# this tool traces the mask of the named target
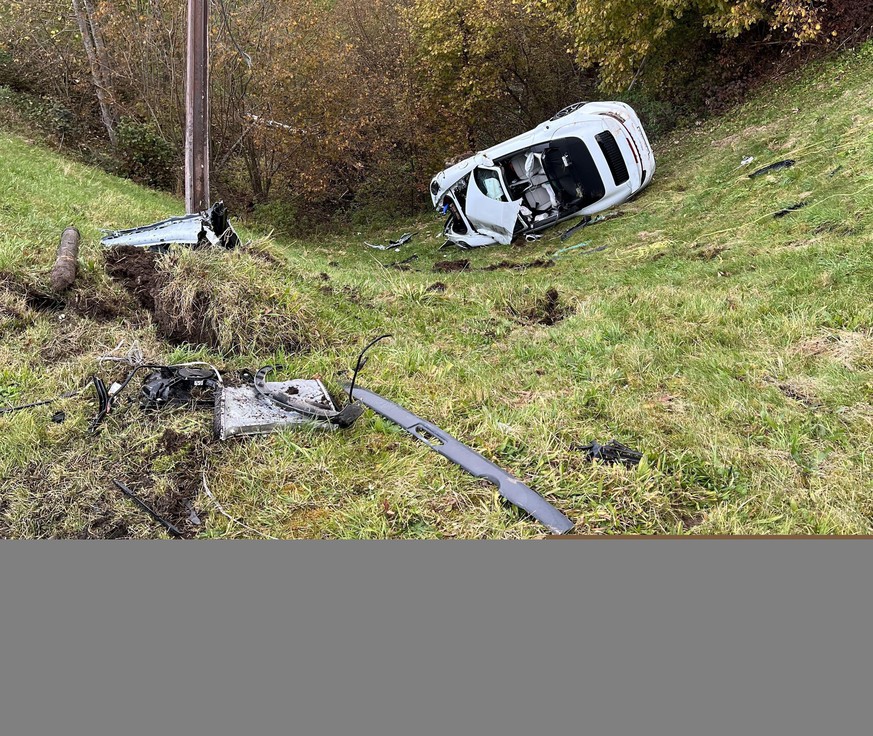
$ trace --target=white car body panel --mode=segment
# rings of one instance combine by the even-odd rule
[[[509,245],[513,238],[514,230],[521,206],[521,200],[504,202],[496,200],[485,195],[479,188],[471,176],[467,189],[466,202],[466,213],[470,223],[478,233],[492,238],[500,244]]]
[[[446,237],[457,244],[469,247],[498,243],[508,244],[518,234],[545,228],[570,217],[595,214],[623,202],[649,184],[655,171],[655,161],[651,146],[636,113],[625,103],[609,101],[584,104],[569,112],[542,123],[533,129],[469,157],[437,174],[431,182],[431,195],[435,208],[451,203],[453,216],[447,222]],[[509,201],[501,203],[484,195],[474,183],[474,173],[477,168],[498,169]],[[609,151],[619,175],[623,174],[621,163],[615,160],[620,153],[628,179],[618,184],[604,150]],[[549,174],[550,166],[553,172],[558,166],[562,175],[560,186]],[[577,145],[583,143],[591,161]],[[599,135],[610,147],[605,149],[598,139]],[[550,153],[552,162],[542,162]],[[539,172],[532,173],[540,160]],[[516,198],[520,191],[525,199]]]

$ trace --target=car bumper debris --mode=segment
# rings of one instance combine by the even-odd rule
[[[108,232],[100,241],[106,247],[127,246],[165,248],[172,244],[178,244],[194,246],[222,246],[229,249],[237,247],[240,243],[238,235],[230,224],[226,207],[223,202],[218,202],[205,212],[171,218],[149,225],[123,230]]]
[[[353,399],[361,402],[383,417],[395,423],[436,452],[462,467],[466,471],[475,477],[484,479],[496,486],[501,496],[511,503],[527,512],[550,529],[554,534],[562,534],[570,531],[575,524],[536,492],[479,454],[433,424],[418,417],[402,407],[377,394],[362,388],[354,388],[349,391]]]

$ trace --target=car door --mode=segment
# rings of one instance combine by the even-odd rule
[[[467,188],[465,211],[467,218],[477,232],[492,237],[499,243],[508,245],[512,240],[521,205],[521,200],[513,201],[509,199],[499,167],[479,167],[474,170]],[[498,193],[503,199],[494,198]]]

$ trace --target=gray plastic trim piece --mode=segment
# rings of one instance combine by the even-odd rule
[[[571,531],[574,526],[573,522],[533,490],[479,454],[433,424],[422,419],[398,405],[368,390],[355,387],[352,398],[360,401],[378,414],[395,423],[436,452],[462,467],[466,471],[475,477],[485,479],[497,487],[499,492],[506,500],[524,510],[558,535]]]

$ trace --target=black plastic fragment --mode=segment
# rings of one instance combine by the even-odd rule
[[[51,421],[58,424],[63,423],[66,419],[66,415],[64,411],[57,411],[51,416]]]
[[[761,168],[749,174],[748,176],[751,180],[760,176],[775,171],[792,167],[796,162],[791,159],[786,159]]]
[[[778,219],[783,217],[792,212],[800,209],[806,206],[809,203],[806,201],[802,201],[789,206],[775,213],[773,217]]]
[[[605,445],[595,441],[585,445],[574,445],[571,449],[583,451],[588,461],[599,460],[608,464],[621,464],[627,467],[633,467],[639,464],[643,456],[640,452],[632,449],[614,439]]]
[[[161,524],[166,527],[171,535],[177,538],[184,538],[182,532],[170,522],[162,517],[153,509],[149,506],[137,496],[123,483],[117,479],[113,479],[113,484],[123,493],[149,514],[154,519]]]

